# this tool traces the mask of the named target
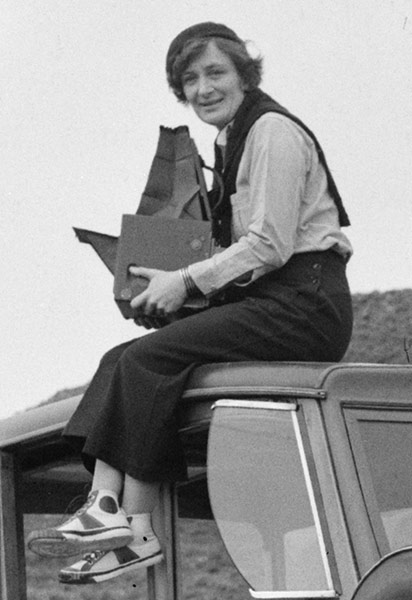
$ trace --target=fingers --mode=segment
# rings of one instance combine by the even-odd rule
[[[144,294],[140,294],[130,302],[132,309],[138,314],[144,315],[146,317],[164,317],[167,313],[163,310],[159,309],[155,303],[149,301],[144,297],[140,297]]]
[[[149,280],[149,281],[155,276],[158,271],[157,269],[152,269],[144,267],[132,266],[130,266],[128,270],[133,275],[137,277],[141,277]]]
[[[168,323],[165,320],[160,318],[143,315],[140,315],[133,320],[138,326],[142,326],[147,329],[158,329],[162,327]]]
[[[143,313],[147,316],[157,315],[157,303],[152,299],[147,287],[146,290],[142,292],[132,299],[130,303],[131,307],[137,312]],[[150,281],[158,271],[154,269],[150,269],[143,267],[130,266],[129,269],[130,273],[135,276],[144,278]]]
[[[129,268],[132,275],[148,279],[149,283],[144,291],[131,300],[130,305],[136,314],[143,314],[147,316],[161,317],[170,315],[180,309],[184,302],[187,296],[185,287],[178,272],[169,272],[141,267],[133,266]]]
[[[158,308],[155,303],[149,301],[147,293],[143,292],[132,300],[130,303],[136,314],[135,323],[148,329],[157,329],[165,325],[165,311]]]
[[[130,303],[131,307],[137,312],[141,312],[146,314],[150,314],[151,310],[151,309],[148,305],[148,296],[147,291],[144,291],[131,300]]]
[[[163,317],[167,314],[165,309],[158,306],[157,302],[150,299],[149,292],[145,291],[140,294],[131,300],[130,305],[137,313],[141,313],[148,317]]]

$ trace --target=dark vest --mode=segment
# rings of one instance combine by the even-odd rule
[[[325,170],[327,178],[328,190],[337,207],[339,216],[339,222],[341,226],[348,226],[350,223],[340,195],[329,168],[323,151],[313,132],[299,119],[292,114],[285,108],[259,89],[256,89],[247,93],[235,116],[234,121],[229,133],[227,142],[225,166],[223,170],[220,158],[216,156],[215,168],[221,175],[223,182],[223,194],[217,189],[216,180],[210,195],[210,201],[212,208],[213,235],[220,246],[226,247],[231,244],[231,220],[232,214],[230,196],[236,192],[236,181],[239,165],[243,152],[247,136],[254,123],[264,114],[268,112],[274,112],[282,114],[296,123],[310,136],[314,143],[321,163]]]

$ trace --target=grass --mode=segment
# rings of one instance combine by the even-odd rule
[[[183,591],[182,600],[250,600],[247,585],[233,566],[218,535],[214,521],[188,520],[179,521],[179,540],[181,552]],[[147,600],[146,570],[136,571],[103,583],[84,586],[63,585],[58,582],[57,574],[60,569],[77,559],[48,559],[40,557],[27,550],[26,554],[27,596],[28,600]],[[56,524],[60,517],[42,515],[25,515],[25,532]]]

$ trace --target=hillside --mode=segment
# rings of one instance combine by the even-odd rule
[[[412,289],[382,292],[374,292],[367,294],[353,294],[354,324],[352,340],[349,348],[344,358],[345,362],[364,362],[402,364],[408,362],[404,346],[410,344],[411,348],[409,354],[412,362]],[[42,404],[58,401],[82,393],[87,386],[85,385],[61,390],[45,401]]]
[[[408,361],[404,347],[412,344],[412,288],[381,293],[375,292],[367,294],[357,294],[353,295],[354,317],[354,327],[351,343],[344,360],[348,362],[366,362],[400,364],[404,364]],[[409,354],[412,361],[412,346]]]

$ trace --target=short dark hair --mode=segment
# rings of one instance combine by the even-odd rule
[[[255,58],[251,57],[244,42],[240,39],[236,40],[219,37],[201,37],[189,40],[185,43],[182,49],[174,59],[167,64],[167,78],[169,85],[179,101],[186,103],[187,101],[183,91],[182,76],[190,63],[201,55],[206,50],[207,46],[210,42],[214,42],[219,50],[228,56],[232,61],[239,75],[247,90],[251,90],[257,88],[261,82],[262,74],[262,58],[259,56]]]

